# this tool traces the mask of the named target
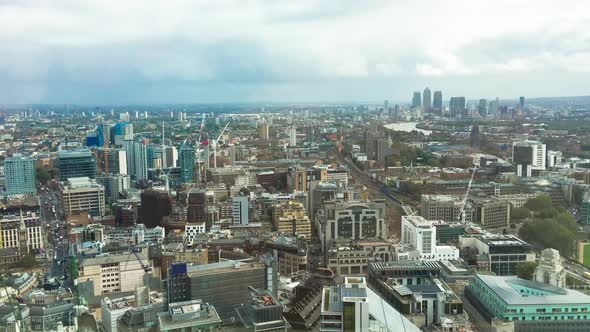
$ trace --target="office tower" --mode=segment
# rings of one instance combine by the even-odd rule
[[[433,260],[437,261],[442,260],[455,260],[459,258],[459,250],[452,246],[436,246],[436,238],[437,240],[436,232],[437,230],[433,222],[425,219],[421,216],[402,216],[401,236],[401,243],[410,246],[411,248],[419,253],[420,259],[425,260]]]
[[[579,291],[547,285],[539,282],[508,276],[496,276],[480,274],[476,274],[465,289],[463,298],[465,310],[470,318],[479,317],[472,320],[475,330],[480,331],[568,331],[586,330],[589,323],[588,314],[590,310],[590,296]]]
[[[207,220],[207,202],[206,191],[201,189],[191,189],[187,194],[187,223],[205,223]]]
[[[416,91],[413,93],[412,104],[412,108],[422,107],[421,103],[422,101],[421,99],[421,95],[420,91]]]
[[[389,155],[390,146],[389,144],[389,140],[386,138],[378,138],[373,141],[373,142],[375,146],[374,148],[375,154],[375,160],[383,165],[385,164],[386,157]]]
[[[147,179],[147,155],[146,146],[141,142],[129,141],[125,141],[124,148],[126,153],[127,161],[128,173],[134,180],[139,181],[137,180]]]
[[[389,102],[388,100],[384,100],[383,108],[386,112],[389,108]]]
[[[521,110],[523,110],[525,106],[525,98],[524,96],[520,96],[519,99],[519,106]]]
[[[427,220],[440,220],[448,222],[456,222],[461,220],[461,212],[463,204],[462,203],[463,199],[462,196],[440,195],[421,195],[421,215]],[[468,213],[466,216],[466,221],[470,221],[472,216]]]
[[[194,182],[194,172],[196,160],[196,156],[194,147],[186,145],[183,147],[181,147],[179,160],[181,169],[182,177],[182,182],[187,183]]]
[[[94,150],[97,158],[98,170],[100,173],[113,174],[127,174],[127,159],[126,150],[119,148],[102,148],[100,147]]]
[[[497,96],[495,99],[495,100],[490,101],[489,105],[488,114],[494,116],[495,116],[498,114],[499,100]]]
[[[141,193],[141,206],[140,215],[141,223],[145,224],[149,229],[163,224],[163,219],[171,214],[171,204],[169,195],[167,192],[152,190],[146,190]]]
[[[488,115],[487,104],[487,100],[485,99],[480,99],[478,103],[477,110],[477,111],[481,117],[485,117]]]
[[[356,240],[381,238],[386,240],[387,236],[387,226],[385,222],[385,203],[383,199],[376,199],[373,201],[360,203],[356,202],[332,201],[328,202],[324,201],[323,214],[324,220],[320,221],[323,225],[321,232],[325,233],[325,237],[320,235],[322,242],[329,242],[340,239],[345,240]]]
[[[96,163],[89,149],[78,149],[76,150],[59,151],[58,153],[56,162],[61,181],[75,177],[83,177],[96,178]]]
[[[512,160],[513,164],[520,165],[530,165],[532,170],[544,170],[546,167],[546,162],[547,156],[546,149],[546,145],[539,141],[525,140],[526,141],[515,142],[513,143]]]
[[[111,128],[110,124],[102,123],[97,126],[97,134],[99,137],[99,142],[98,146],[102,146],[107,145],[110,143],[111,135]]]
[[[433,97],[433,102],[432,106],[434,110],[441,111],[442,111],[443,107],[442,95],[442,91],[435,91]]]
[[[294,147],[297,145],[296,134],[296,128],[294,127],[290,127],[289,130],[289,145],[290,147]]]
[[[125,122],[118,122],[114,127],[112,131],[112,141],[114,145],[121,146],[125,144],[125,141],[132,140],[134,135],[133,126],[132,124]]]
[[[465,114],[466,110],[466,102],[465,97],[451,97],[449,104],[450,116],[451,117],[463,117],[467,114]]]
[[[166,163],[165,167],[177,167],[178,153],[178,151],[176,147],[172,146],[166,146],[165,150],[166,152]]]
[[[470,146],[475,149],[479,149],[480,145],[480,133],[479,126],[476,125],[472,127],[470,134]]]
[[[369,305],[378,305],[375,303],[370,303],[368,298],[366,281],[364,277],[345,277],[343,285],[331,286],[324,286],[322,292],[322,298],[319,328],[320,331],[355,331],[370,331]]]
[[[106,189],[106,197],[112,202],[116,202],[119,197],[119,193],[129,189],[130,187],[130,178],[128,175],[116,174],[112,174],[107,177],[106,186],[105,191]]]
[[[547,152],[547,168],[552,168],[558,165],[563,163],[563,155],[561,151],[556,151],[550,150],[548,151]]]
[[[259,138],[262,140],[268,141],[269,139],[269,125],[267,122],[263,122],[259,124]]]
[[[234,196],[232,200],[232,218],[233,224],[240,225],[248,225],[249,221],[249,200],[248,196],[244,196],[240,195],[241,196]]]
[[[169,304],[196,299],[200,299],[215,306],[221,318],[229,321],[233,317],[239,320],[235,308],[246,301],[250,293],[249,287],[257,289],[273,289],[273,269],[271,264],[257,263],[243,263],[232,261],[221,261],[223,262],[201,265],[189,265],[185,263],[173,263],[170,269],[169,277],[166,282],[167,300]]]
[[[423,92],[422,99],[423,100],[422,105],[425,111],[427,111],[431,110],[432,106],[431,93],[430,89],[427,87],[426,87]]]
[[[104,216],[105,212],[105,188],[94,180],[87,177],[78,177],[74,178],[68,178],[68,180],[60,182],[59,189],[59,195],[66,214],[73,214],[81,212],[87,212],[94,215]]]
[[[14,156],[6,159],[4,163],[4,171],[6,179],[6,195],[10,197],[18,195],[36,195],[36,182],[35,159],[28,157]]]
[[[158,144],[148,144],[146,147],[146,155],[148,168],[166,168],[169,163],[168,159],[168,155],[166,150],[166,146]]]

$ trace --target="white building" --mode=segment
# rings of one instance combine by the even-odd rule
[[[127,161],[128,173],[131,176],[136,180],[147,179],[147,150],[145,145],[141,142],[129,141],[124,141],[124,148],[126,152]]]
[[[542,251],[541,255],[541,259],[534,272],[534,280],[538,282],[547,284],[562,288],[566,287],[566,271],[562,265],[561,258],[559,251],[551,248],[547,248]]]
[[[157,243],[162,242],[165,236],[165,229],[159,226],[152,228],[146,228],[144,224],[138,224],[133,227],[132,233],[132,238],[135,244],[139,244],[147,242],[148,243]]]
[[[289,145],[290,147],[294,147],[297,145],[296,134],[296,128],[294,127],[290,127],[289,130]]]
[[[134,291],[136,287],[144,286],[144,275],[151,272],[145,272],[142,264],[151,267],[151,263],[143,252],[138,252],[137,256],[133,253],[126,253],[85,258],[79,265],[79,275],[75,282],[78,284],[83,283],[91,283],[93,292],[92,296],[99,296],[105,294]]]
[[[402,216],[402,225],[401,230],[402,236],[401,243],[410,246],[419,252],[420,256],[420,259],[432,261],[447,260],[455,260],[459,258],[459,250],[452,246],[436,246],[436,228],[433,223],[434,222],[425,219],[421,216]]]
[[[146,305],[162,303],[164,298],[160,293],[154,291],[150,292],[149,288],[145,287],[139,287],[134,290],[134,295],[119,297],[104,297],[101,301],[101,318],[102,324],[107,332],[118,332],[118,320],[122,317],[124,313],[131,309],[141,306]]]
[[[104,186],[101,185],[94,180],[87,177],[79,177],[77,178],[70,178],[66,181],[60,182],[59,193],[60,199],[63,204],[65,213],[70,214],[81,212],[88,212],[97,214],[103,216],[105,212],[105,191]]]
[[[116,174],[110,174],[107,179],[107,197],[110,198],[111,202],[116,202],[119,196],[119,193],[126,190],[130,189],[130,178],[128,175]],[[125,151],[120,151],[123,152]]]
[[[190,223],[185,225],[185,227],[184,238],[187,243],[192,244],[198,234],[204,234],[206,231],[206,226],[205,222],[201,223]]]
[[[247,196],[234,196],[232,203],[232,218],[233,224],[245,225],[249,224],[249,200]]]
[[[322,297],[320,323],[320,331],[370,331],[369,305],[366,282],[364,277],[346,277],[343,285],[337,286],[328,286],[323,288]]]
[[[547,166],[548,168],[552,168],[563,163],[563,155],[561,151],[556,151],[550,150],[548,151],[547,152]]]

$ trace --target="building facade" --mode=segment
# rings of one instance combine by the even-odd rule
[[[6,196],[11,197],[19,195],[36,195],[36,182],[35,159],[28,157],[11,157],[4,160],[4,171],[6,179]]]

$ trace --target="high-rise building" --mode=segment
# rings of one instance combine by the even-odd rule
[[[442,111],[443,107],[442,95],[442,91],[435,91],[433,97],[433,106],[432,104],[433,109],[438,111]]]
[[[32,195],[36,194],[36,180],[35,161],[33,158],[27,157],[14,156],[6,159],[4,163],[4,169],[6,180],[6,195],[9,197],[20,195]]]
[[[106,198],[112,202],[116,202],[119,197],[119,193],[129,189],[130,187],[130,178],[128,175],[118,174],[112,174],[107,177],[105,192],[106,192]]]
[[[477,111],[481,117],[486,117],[488,114],[487,104],[487,100],[485,99],[480,99],[478,103],[477,110]]]
[[[146,227],[151,228],[162,225],[163,223],[163,219],[171,214],[171,204],[169,195],[167,192],[152,190],[146,190],[141,193],[141,211],[140,218],[142,223],[146,225]]]
[[[240,196],[234,196],[232,202],[232,218],[233,224],[240,225],[248,225],[249,221],[249,200],[248,196],[238,195]]]
[[[66,181],[60,182],[59,191],[59,196],[64,208],[64,212],[67,214],[73,214],[81,212],[86,212],[97,215],[102,216],[105,214],[105,191],[104,186],[101,185],[94,180],[87,177],[80,177],[76,178],[70,178]]]
[[[546,145],[539,141],[525,140],[526,141],[515,142],[513,143],[512,160],[513,164],[530,166],[532,170],[542,170],[546,169],[546,162],[547,156],[546,149]]]
[[[364,277],[345,277],[344,284],[339,286],[324,286],[322,293],[322,298],[319,331],[370,331],[369,303],[366,282]]]
[[[466,101],[465,97],[451,97],[449,104],[450,117],[463,117],[465,116],[466,108]]]
[[[194,182],[194,172],[195,168],[196,158],[195,150],[193,146],[185,146],[181,148],[179,160],[181,169],[182,179],[182,183],[187,183]]]
[[[296,128],[294,127],[290,127],[289,130],[289,145],[290,147],[294,147],[297,145],[296,134]]]
[[[432,106],[431,93],[430,89],[427,87],[426,87],[423,92],[422,99],[422,105],[425,111],[427,111],[431,110]]]
[[[125,122],[118,122],[114,127],[112,131],[111,131],[113,136],[112,141],[114,145],[121,146],[125,144],[125,141],[132,140],[134,135],[133,126],[132,124]]]
[[[129,141],[125,141],[124,148],[126,152],[127,161],[128,173],[134,180],[138,180],[147,179],[147,155],[146,146],[141,142]]]
[[[75,150],[71,150],[59,151],[58,153],[56,162],[60,178],[63,181],[69,178],[80,177],[84,177],[95,178],[97,171],[96,163],[89,149],[79,149]]]
[[[436,243],[437,238],[436,233],[437,230],[432,221],[427,220],[420,216],[402,216],[401,236],[401,243],[408,245],[418,252],[421,260],[432,260],[436,261],[443,260],[455,260],[459,258],[459,250],[453,246],[437,246]]]
[[[259,139],[267,141],[269,140],[269,135],[270,125],[266,122],[261,122],[263,123],[259,123]]]
[[[98,168],[99,172],[109,174],[121,174],[126,175],[128,170],[127,163],[127,159],[126,150],[119,148],[104,148],[100,147],[95,150],[97,157]]]
[[[422,106],[421,94],[420,91],[416,91],[413,93],[412,104],[412,108],[417,108]]]
[[[521,110],[523,110],[525,106],[525,98],[524,96],[520,96],[519,99],[519,106]]]
[[[496,116],[498,113],[499,103],[499,99],[500,98],[496,97],[495,100],[490,101],[488,110],[488,114],[494,116]]]

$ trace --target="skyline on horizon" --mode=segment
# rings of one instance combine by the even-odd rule
[[[303,103],[378,102],[386,99],[393,103],[410,102],[413,91],[421,91],[427,86],[433,91],[442,90],[445,102],[452,96],[464,96],[468,99],[493,98],[507,99],[590,95],[586,85],[590,64],[590,49],[584,46],[590,42],[590,3],[574,0],[558,3],[550,1],[497,1],[474,4],[465,0],[443,2],[376,1],[368,3],[346,1],[335,4],[317,0],[271,2],[259,0],[244,5],[239,1],[172,1],[165,6],[139,1],[129,1],[123,6],[113,0],[81,4],[74,1],[63,1],[51,4],[22,0],[0,3],[0,38],[4,51],[0,56],[0,104],[56,104],[107,105],[112,104]]]

